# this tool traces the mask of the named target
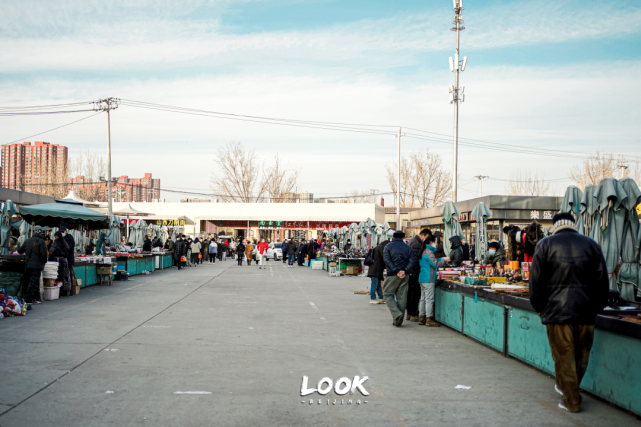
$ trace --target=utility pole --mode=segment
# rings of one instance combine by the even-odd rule
[[[399,127],[399,131],[397,135],[398,141],[398,159],[397,182],[397,190],[396,213],[396,225],[397,223],[396,230],[398,231],[402,231],[401,221],[400,206],[400,194],[401,172],[401,136],[406,135],[402,133],[402,129],[403,128]]]
[[[108,192],[107,196],[108,206],[108,215],[112,215],[113,210],[112,201],[112,181],[111,158],[111,150],[110,127],[110,110],[118,108],[119,99],[110,97],[94,102],[94,111],[107,111],[108,137],[108,165],[107,178]]]
[[[450,29],[456,32],[456,47],[454,59],[451,57],[449,58],[450,66],[450,70],[455,73],[455,84],[449,88],[450,96],[450,104],[454,104],[454,121],[453,174],[452,201],[457,203],[458,167],[458,117],[459,101],[464,103],[464,87],[459,87],[459,73],[465,70],[467,59],[465,56],[461,62],[459,58],[460,31],[464,30],[462,17],[463,5],[463,0],[453,0],[453,9],[455,14],[453,23],[455,26]]]
[[[490,176],[485,176],[480,175],[472,177],[479,180],[479,197],[482,197],[482,183],[483,179],[488,179],[489,177]]]
[[[621,158],[621,163],[617,166],[621,169],[621,173],[620,178],[622,178],[626,176],[626,171],[628,168],[627,164],[626,166],[627,161],[623,158]]]

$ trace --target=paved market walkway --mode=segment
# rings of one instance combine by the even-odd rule
[[[553,391],[553,378],[499,354],[447,328],[429,328],[413,323],[395,329],[385,305],[369,305],[368,296],[349,292],[368,288],[368,278],[328,278],[325,272],[299,267],[286,270],[281,262],[270,262],[267,270],[237,265],[233,260],[177,272],[175,268],[115,283],[113,287],[89,287],[77,296],[36,306],[25,318],[0,319],[0,362],[2,377],[0,392],[0,427],[57,426],[327,426],[397,425],[402,426],[639,426],[637,418],[584,393],[583,413],[571,414],[555,408],[560,397]],[[326,397],[336,398],[333,392],[311,405],[300,396],[302,376],[309,376],[310,387],[324,377],[336,379],[368,375],[364,386],[371,394],[364,399],[358,392],[350,398],[368,400],[360,405],[350,404],[327,405]],[[472,386],[470,390],[454,389],[458,384]]]

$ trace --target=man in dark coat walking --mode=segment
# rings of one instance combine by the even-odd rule
[[[293,268],[294,260],[297,255],[297,252],[299,248],[298,242],[294,240],[290,240],[288,243],[287,248],[287,253],[283,255],[288,258],[288,267]]]
[[[240,241],[237,246],[236,249],[236,251],[238,263],[239,266],[242,266],[242,262],[244,258],[245,254],[245,245]]]
[[[553,235],[541,240],[537,245],[530,271],[529,287],[531,304],[541,318],[542,323],[546,326],[549,343],[554,361],[556,381],[555,390],[564,397],[558,406],[571,412],[579,412],[581,403],[580,388],[581,381],[588,367],[589,355],[593,342],[595,316],[602,312],[607,303],[609,294],[609,284],[606,264],[600,247],[594,240],[577,232],[573,216],[569,213],[559,213],[553,218],[554,228]]]
[[[432,234],[430,229],[422,229],[420,233],[410,240],[409,244],[413,251],[414,255],[414,267],[410,275],[408,284],[407,307],[407,320],[418,322],[419,320],[419,303],[421,295],[421,288],[419,284],[420,265],[419,265],[423,249],[423,242],[428,236]]]
[[[181,261],[182,257],[187,257],[187,245],[184,236],[179,235],[174,245],[174,252],[178,270],[180,270],[185,267],[185,262]]]
[[[384,283],[384,297],[393,318],[393,325],[399,327],[402,325],[406,306],[407,294],[407,283],[409,278],[409,274],[413,271],[414,265],[414,254],[412,248],[403,241],[405,233],[399,230],[393,233],[393,241],[386,246],[384,250],[384,259],[387,271],[387,277]]]
[[[385,240],[375,247],[373,253],[373,262],[369,267],[367,276],[371,278],[370,297],[370,304],[378,304],[385,303],[382,291],[382,283],[384,279],[385,262],[384,259],[384,249],[390,242],[390,240]],[[376,296],[378,293],[378,302]]]

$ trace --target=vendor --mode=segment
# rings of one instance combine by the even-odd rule
[[[172,237],[168,237],[168,239],[165,243],[164,248],[165,249],[168,251],[173,251],[174,247],[174,243],[171,238]]]
[[[449,255],[450,260],[448,264],[452,267],[460,267],[462,263],[463,253],[462,242],[460,236],[452,236],[449,240],[451,244],[451,249]]]
[[[494,241],[489,244],[488,256],[487,261],[489,265],[494,266],[499,262],[503,262],[507,261],[506,253],[504,249],[499,242]]]
[[[105,249],[107,236],[105,232],[101,232],[98,240],[96,246],[96,252],[95,250],[96,255],[106,255],[106,251]]]
[[[88,255],[93,255],[95,247],[94,243],[90,239],[90,241],[85,247],[85,254]]]
[[[143,252],[151,252],[152,244],[151,240],[150,240],[148,235],[147,234],[144,238],[144,241],[142,249]]]

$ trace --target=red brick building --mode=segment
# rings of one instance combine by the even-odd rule
[[[23,190],[43,195],[44,187],[50,184],[62,183],[65,179],[68,156],[68,147],[41,141],[36,141],[33,146],[28,142],[3,145],[2,152],[1,187]]]
[[[153,179],[151,173],[146,173],[143,178],[130,178],[124,175],[113,179],[118,180],[112,184],[112,191],[113,199],[117,202],[151,202],[156,199],[160,199],[160,179]],[[82,198],[86,200],[93,201],[106,202],[108,191],[107,182],[102,182],[98,184],[91,184],[92,180],[83,176],[79,176],[71,179],[72,185],[72,189]]]

